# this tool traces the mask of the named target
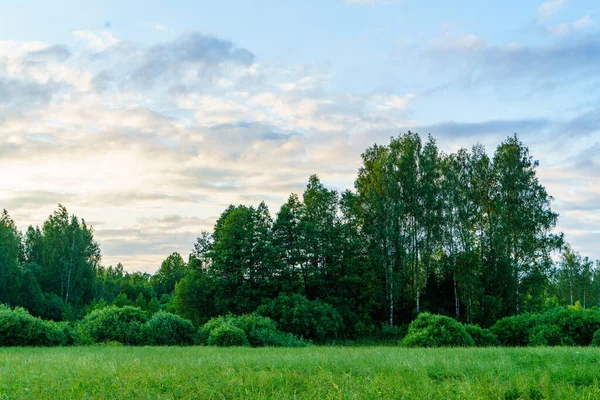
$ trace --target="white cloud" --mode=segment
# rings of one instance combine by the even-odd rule
[[[547,19],[553,16],[564,7],[568,0],[549,0],[541,4],[538,8],[538,18],[543,19]]]
[[[574,30],[580,30],[585,28],[591,25],[592,23],[592,19],[587,15],[571,24]]]
[[[469,52],[480,50],[486,47],[485,41],[478,36],[473,34],[469,34],[457,37],[450,32],[446,32],[443,36],[436,38],[431,44],[431,48],[438,50],[446,51]]]
[[[584,29],[588,27],[592,24],[592,19],[587,15],[574,22],[570,23],[564,23],[548,27],[548,29],[551,33],[556,36],[564,36],[570,34],[575,33]]]
[[[111,46],[119,42],[119,40],[112,35],[109,31],[96,31],[98,32],[87,30],[79,30],[72,33],[75,39],[85,45],[89,49],[95,52],[99,52],[105,50]]]
[[[405,110],[409,103],[411,101],[417,96],[413,94],[409,94],[402,97],[396,95],[382,96],[374,96],[371,100],[375,102],[376,107],[382,110],[394,110],[392,109],[401,110]]]

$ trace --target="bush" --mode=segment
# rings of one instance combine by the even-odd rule
[[[547,312],[543,315],[545,324],[557,326],[560,330],[562,334],[562,344],[566,344],[582,346],[587,346],[591,344],[594,334],[600,327],[600,311],[591,309],[583,309],[575,307],[570,307],[566,309],[559,309]]]
[[[557,346],[565,344],[563,337],[563,333],[559,326],[553,325],[542,324],[534,327],[531,332],[529,339],[529,346]]]
[[[247,314],[239,316],[224,316],[213,318],[200,328],[198,332],[198,342],[201,344],[209,344],[209,337],[213,331],[224,325],[231,325],[240,329],[244,332],[249,344],[254,347],[268,346],[287,347],[298,347],[306,345],[306,342],[300,340],[291,334],[279,331],[274,321],[269,318],[254,314]]]
[[[160,311],[152,316],[150,320],[144,324],[143,331],[147,344],[154,345],[170,346],[183,345],[192,345],[195,340],[195,329],[190,321],[175,315]]]
[[[477,325],[465,324],[464,326],[467,332],[471,337],[477,347],[491,347],[500,345],[497,335],[492,332],[488,329],[483,329]]]
[[[128,345],[137,345],[144,344],[144,339],[142,327],[148,318],[146,313],[138,308],[127,306],[120,308],[115,306],[111,306],[100,310],[96,310],[85,316],[79,326],[79,343],[84,344],[114,342],[118,342]]]
[[[258,308],[257,313],[261,315],[269,317],[274,320],[282,331],[291,333],[299,337],[316,341],[321,343],[330,340],[336,339],[343,328],[343,319],[334,307],[328,304],[318,300],[311,301],[299,294],[289,295],[281,295],[277,298],[269,301]]]
[[[226,323],[219,326],[215,329],[211,331],[208,337],[207,344],[213,346],[229,347],[232,346],[248,346],[249,344],[247,337],[243,330],[229,323]]]
[[[600,329],[594,333],[593,338],[591,344],[593,346],[600,346]]]
[[[504,318],[498,321],[491,327],[491,331],[496,334],[501,344],[505,346],[527,346],[533,329],[538,324],[542,323],[543,319],[542,315],[524,313],[519,315]]]
[[[384,341],[388,341],[392,342],[397,343],[403,339],[407,335],[408,325],[394,326],[390,326],[387,324],[381,326],[381,328],[377,335],[377,339]]]
[[[25,309],[20,308],[11,309],[3,305],[0,309],[0,346],[63,346],[69,344],[69,335],[72,336],[67,324],[50,321],[45,321],[29,314]]]
[[[253,331],[249,337],[250,342],[259,343],[254,346],[268,347],[303,347],[309,344],[305,341],[299,339],[291,333],[283,332],[279,330],[258,329]]]
[[[409,326],[408,333],[406,337],[402,340],[401,345],[409,347],[466,347],[475,345],[473,340],[466,330],[464,326],[455,320],[449,317],[425,313],[421,313]]]

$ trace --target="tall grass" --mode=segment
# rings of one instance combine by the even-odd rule
[[[292,349],[271,348],[153,347],[120,347],[98,346],[65,348],[14,348],[0,349],[0,399],[225,399],[238,398],[261,399],[485,399],[593,399],[600,398],[600,348],[514,348],[454,349],[410,349],[387,347],[312,347]]]

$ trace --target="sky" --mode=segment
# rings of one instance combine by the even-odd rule
[[[490,154],[508,136],[517,133],[539,163],[538,177],[555,199],[552,208],[560,214],[557,228],[581,255],[600,259],[600,67],[600,3],[596,0],[506,0],[498,3],[475,0],[410,0],[204,1],[110,0],[82,1],[0,0],[0,209],[6,208],[22,231],[29,225],[40,225],[61,204],[93,226],[106,266],[122,262],[127,270],[153,272],[168,255],[175,251],[187,256],[201,230],[209,230],[227,205],[268,203],[273,216],[291,192],[301,193],[310,175],[316,173],[327,186],[340,190],[352,188],[363,150],[408,130],[434,136],[445,153],[482,142]]]

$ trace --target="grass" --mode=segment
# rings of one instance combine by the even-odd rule
[[[488,399],[600,399],[600,348],[501,348],[479,349],[406,349],[395,347],[310,347],[302,349],[181,347],[177,348],[155,347],[99,347],[62,348],[0,348],[0,399],[223,399],[238,398],[261,399]]]

